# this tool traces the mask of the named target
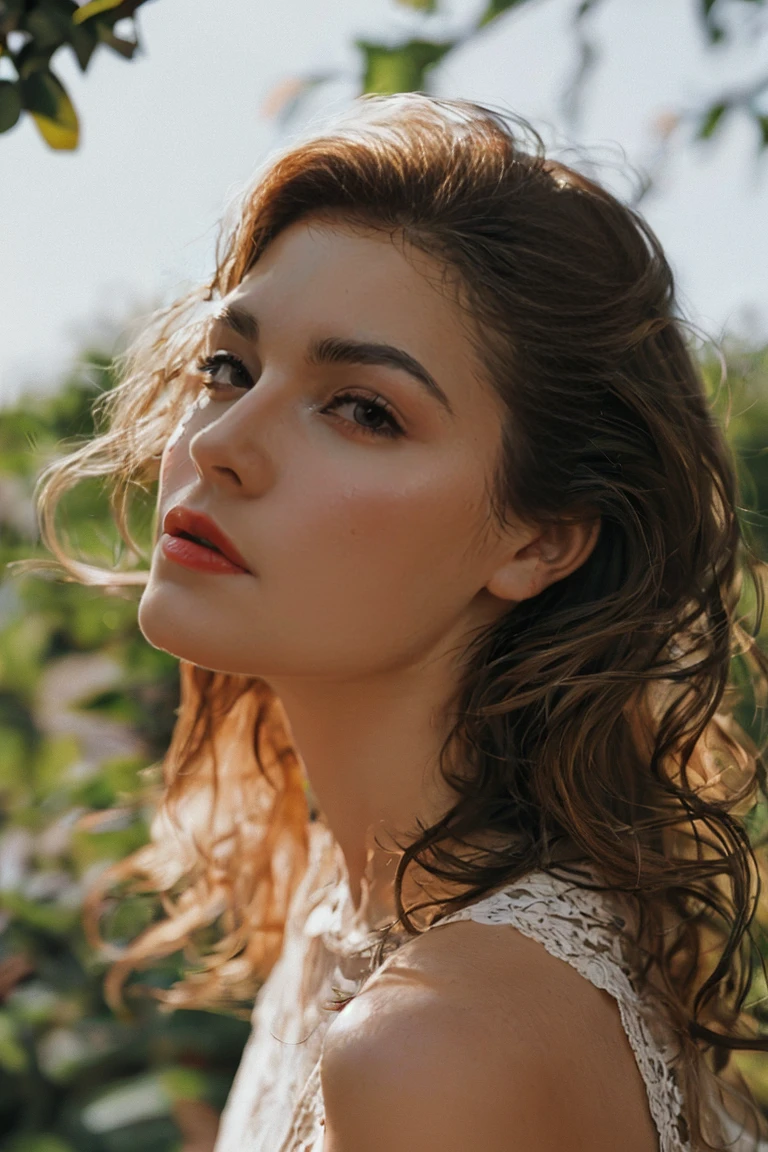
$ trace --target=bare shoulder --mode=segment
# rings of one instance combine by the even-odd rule
[[[460,922],[434,928],[403,946],[368,982],[360,994],[334,1019],[326,1034],[321,1069],[326,1118],[325,1152],[351,1152],[417,1148],[422,1152],[516,1152],[535,1148],[540,1152],[609,1152],[620,1146],[627,1152],[654,1152],[658,1146],[643,1084],[613,999],[512,927]]]

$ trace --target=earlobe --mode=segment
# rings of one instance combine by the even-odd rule
[[[538,536],[506,558],[498,567],[486,585],[486,590],[493,595],[512,604],[531,598],[541,590],[541,576],[546,565],[543,561],[542,552],[542,537]]]

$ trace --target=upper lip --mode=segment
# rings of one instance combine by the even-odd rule
[[[211,518],[206,514],[178,505],[171,508],[165,515],[163,522],[163,532],[175,536],[185,533],[207,540],[232,562],[245,570],[249,571],[247,563],[232,542]]]

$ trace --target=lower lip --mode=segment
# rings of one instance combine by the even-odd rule
[[[247,570],[235,564],[222,554],[185,538],[174,536],[164,533],[161,538],[161,549],[164,556],[170,560],[188,569],[217,574],[250,574]]]

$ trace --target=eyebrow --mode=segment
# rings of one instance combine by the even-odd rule
[[[390,344],[356,340],[332,336],[313,341],[309,347],[307,359],[312,364],[318,365],[335,363],[377,365],[395,368],[405,372],[422,385],[430,395],[440,403],[451,416],[455,415],[447,395],[434,378],[422,364],[407,352]],[[225,305],[213,316],[213,320],[222,323],[244,339],[256,343],[259,337],[259,322],[253,313],[232,305]]]

